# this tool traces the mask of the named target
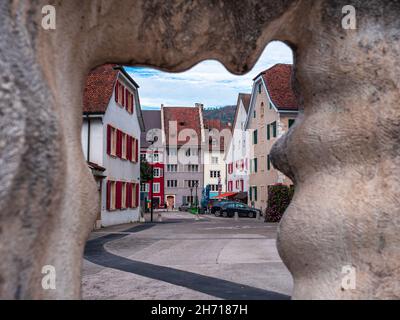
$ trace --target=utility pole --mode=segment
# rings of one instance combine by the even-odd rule
[[[151,175],[150,192],[150,201],[151,209],[150,207],[151,217],[151,222],[153,222],[153,187],[154,171],[153,162],[153,158],[150,159],[152,159],[151,168]]]
[[[195,188],[196,192],[195,190],[196,202],[196,208],[197,214],[199,213],[198,202],[198,183],[196,180],[195,184]]]
[[[156,135],[152,140],[146,141],[150,144],[151,156],[151,165],[150,163],[151,169],[151,174],[150,193],[150,202],[151,206],[150,210],[151,216],[151,222],[153,222],[153,193],[154,167],[154,150],[153,145],[158,139],[158,137]]]

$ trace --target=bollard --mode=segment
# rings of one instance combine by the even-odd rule
[[[145,219],[144,215],[144,211],[142,207],[140,210],[140,216],[139,221],[142,223],[146,222]]]
[[[239,219],[238,212],[235,212],[234,215],[235,222],[236,221],[240,220]]]
[[[162,222],[162,217],[161,213],[158,213],[158,222]]]
[[[198,221],[200,220],[198,212],[195,214],[195,220]]]
[[[260,220],[260,213],[258,210],[256,213],[256,220]]]

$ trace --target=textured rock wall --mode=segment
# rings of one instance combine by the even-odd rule
[[[82,92],[86,75],[94,67],[109,62],[131,65],[146,65],[169,71],[182,71],[205,59],[219,59],[231,72],[240,74],[250,70],[269,41],[283,40],[293,47],[296,59],[296,87],[302,92],[304,112],[292,130],[277,142],[273,156],[274,164],[297,183],[295,198],[281,224],[278,242],[280,253],[295,279],[294,298],[394,298],[400,295],[399,280],[399,209],[399,133],[400,129],[399,90],[399,67],[396,60],[399,55],[400,3],[392,1],[351,1],[357,10],[357,30],[344,30],[341,25],[343,1],[318,0],[248,1],[209,0],[185,1],[129,0],[55,1],[35,0],[29,1],[7,0],[0,3],[0,257],[0,298],[76,298],[80,296],[80,272],[83,247],[96,215],[97,196],[94,183],[84,161],[80,143]],[[57,15],[56,30],[45,30],[41,27],[42,7],[50,3],[55,6]],[[358,284],[355,290],[341,290],[342,269],[344,265],[355,266]],[[57,273],[57,290],[43,290],[41,268],[49,264],[55,266]]]

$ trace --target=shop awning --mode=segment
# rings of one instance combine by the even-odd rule
[[[228,198],[236,195],[238,193],[234,192],[225,192],[227,193],[222,193],[219,195],[212,198],[213,199],[219,199]]]

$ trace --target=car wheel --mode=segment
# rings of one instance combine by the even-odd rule
[[[227,216],[228,218],[228,214],[225,210],[222,214],[222,216],[226,218]]]
[[[221,215],[221,214],[220,210],[215,210],[214,214],[215,214],[216,217],[220,217]]]
[[[254,212],[249,212],[248,215],[249,218],[253,218],[254,216]]]

